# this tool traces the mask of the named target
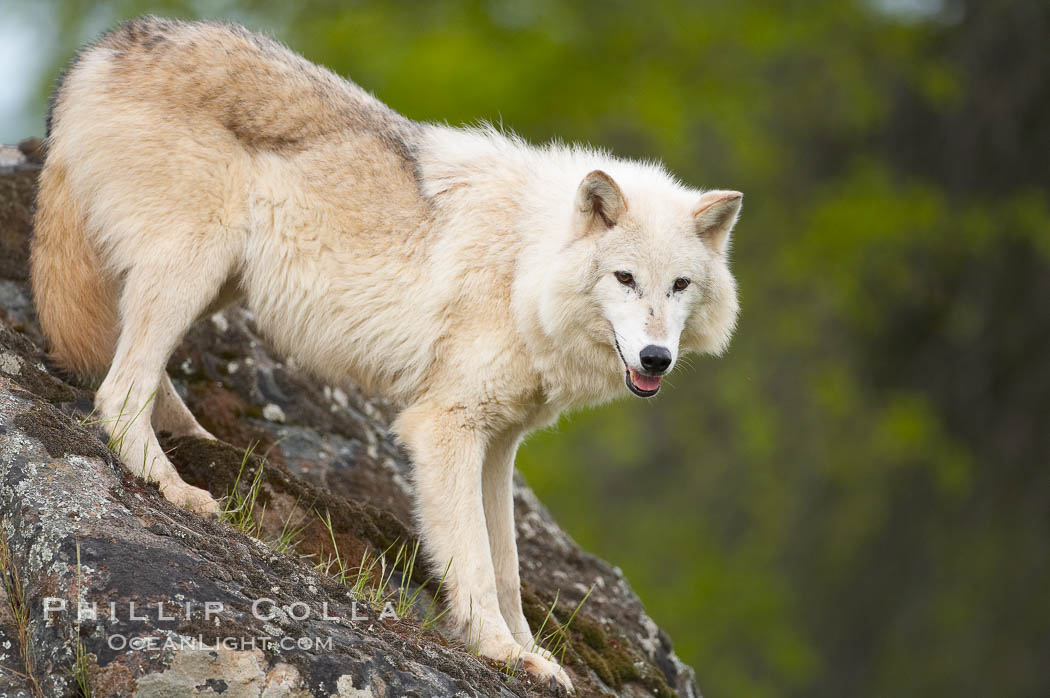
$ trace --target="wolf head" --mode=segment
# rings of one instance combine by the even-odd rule
[[[735,325],[738,308],[735,283],[728,266],[729,238],[741,208],[742,193],[731,191],[695,191],[682,186],[657,168],[641,166],[618,172],[624,187],[602,169],[589,172],[578,184],[572,209],[568,244],[553,264],[561,268],[557,274],[563,282],[547,297],[546,309],[557,308],[559,317],[547,316],[546,327],[558,334],[589,338],[585,348],[577,341],[574,350],[588,354],[590,369],[603,373],[603,397],[609,397],[609,372],[615,371],[630,392],[639,397],[651,397],[659,391],[662,378],[673,369],[682,355],[692,352],[720,353],[727,345]]]
[[[420,164],[425,195],[446,211],[445,215],[475,229],[479,240],[490,240],[493,264],[513,250],[511,305],[515,333],[541,382],[546,401],[559,410],[604,401],[626,393],[646,397],[657,394],[662,379],[686,353],[721,353],[729,343],[738,315],[737,288],[728,263],[729,238],[740,211],[742,195],[734,191],[701,191],[684,186],[658,164],[621,159],[587,147],[552,144],[538,148],[492,128],[466,129],[432,128]]]

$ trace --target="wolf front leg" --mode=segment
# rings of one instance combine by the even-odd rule
[[[530,628],[522,610],[519,565],[516,541],[513,505],[513,483],[515,455],[522,435],[517,429],[502,434],[491,441],[486,454],[483,473],[483,500],[489,540],[492,555],[500,609],[516,641],[527,648],[550,658],[535,642]]]
[[[557,663],[525,647],[515,638],[502,614],[485,515],[482,480],[486,452],[491,438],[486,430],[461,408],[418,404],[407,408],[397,419],[394,429],[413,457],[417,515],[425,548],[435,567],[442,569],[451,561],[444,584],[452,620],[469,646],[484,656],[513,665],[519,663],[535,679],[571,692],[572,684],[565,672]]]

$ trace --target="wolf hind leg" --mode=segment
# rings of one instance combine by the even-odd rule
[[[175,388],[166,370],[162,375],[155,402],[152,421],[155,432],[165,431],[175,437],[188,436],[210,440],[219,440],[199,423]],[[223,283],[215,296],[198,317],[198,321],[221,311],[241,299],[240,278],[236,275],[231,275]]]
[[[160,405],[162,423],[179,413],[178,407],[172,410],[172,396],[178,398],[165,373],[165,364],[180,340],[199,315],[210,303],[229,274],[233,261],[229,246],[220,242],[209,249],[180,249],[166,255],[163,249],[152,253],[149,261],[132,266],[128,271],[120,302],[122,323],[116,350],[109,372],[96,393],[96,408],[117,451],[132,472],[158,484],[163,495],[172,502],[198,511],[217,513],[220,507],[208,491],[186,484],[161,449],[152,426],[153,412]]]
[[[215,436],[202,426],[194,416],[173,385],[169,376],[164,372],[161,377],[154,402],[152,421],[153,427],[156,432],[164,431],[176,437],[187,436],[211,440],[217,440]]]

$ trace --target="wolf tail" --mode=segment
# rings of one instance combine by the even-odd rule
[[[30,260],[32,291],[42,330],[49,341],[51,357],[63,368],[79,375],[92,378],[100,377],[112,360],[119,328],[117,280],[105,271],[99,252],[88,237],[86,212],[71,190],[66,169],[61,163],[47,160],[40,176]]]

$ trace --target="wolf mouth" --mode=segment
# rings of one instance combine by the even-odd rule
[[[661,380],[661,376],[650,376],[636,370],[629,365],[624,356],[618,342],[618,338],[614,331],[614,343],[618,353],[625,367],[625,383],[628,389],[638,397],[647,398],[654,396],[659,392]]]

